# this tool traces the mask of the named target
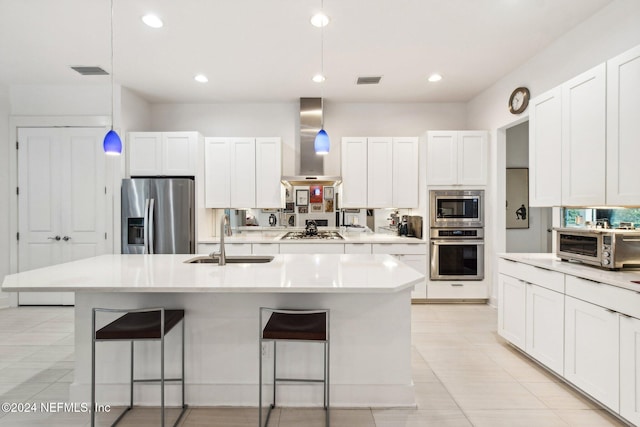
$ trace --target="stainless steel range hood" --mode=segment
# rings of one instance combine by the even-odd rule
[[[324,156],[315,154],[314,145],[315,137],[322,125],[322,118],[323,113],[322,98],[300,98],[300,136],[299,145],[296,151],[298,155],[297,170],[297,175],[291,176],[284,176],[280,179],[283,183],[293,185],[334,185],[341,182],[341,177],[324,175]]]

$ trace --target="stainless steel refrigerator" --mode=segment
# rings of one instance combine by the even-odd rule
[[[132,179],[123,179],[121,193],[122,254],[172,254],[195,253],[195,187],[193,178],[134,178]]]

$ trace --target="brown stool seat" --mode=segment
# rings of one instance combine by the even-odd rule
[[[273,312],[263,330],[263,339],[298,340],[326,340],[326,313],[300,314],[294,314]]]
[[[160,311],[150,311],[148,312],[134,312],[128,313],[115,320],[97,331],[95,335],[95,340],[127,340],[150,339],[161,339],[161,315]],[[165,335],[184,318],[184,310],[165,310],[164,329]]]

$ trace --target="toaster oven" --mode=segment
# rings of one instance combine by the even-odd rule
[[[615,270],[625,268],[640,268],[640,230],[600,229],[576,228],[556,228],[557,242],[556,255],[564,261],[576,261],[608,269]]]

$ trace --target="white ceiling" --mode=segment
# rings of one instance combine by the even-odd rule
[[[335,102],[461,102],[469,100],[613,0],[324,0],[324,10],[332,19],[324,31],[324,68],[327,79],[322,86],[312,82],[311,77],[320,71],[321,31],[309,24],[309,17],[320,9],[320,0],[114,0],[115,80],[153,102],[242,102],[291,101],[308,96],[322,96]],[[100,66],[110,71],[110,0],[0,0],[0,84],[104,84],[109,82],[109,76],[83,77],[71,70],[69,66]],[[153,11],[165,21],[164,29],[154,30],[141,23],[140,16]],[[355,86],[357,76],[383,75],[379,86]],[[441,73],[445,78],[437,84],[427,83],[426,77],[433,72]],[[192,77],[202,72],[210,78],[207,84],[196,83]]]

